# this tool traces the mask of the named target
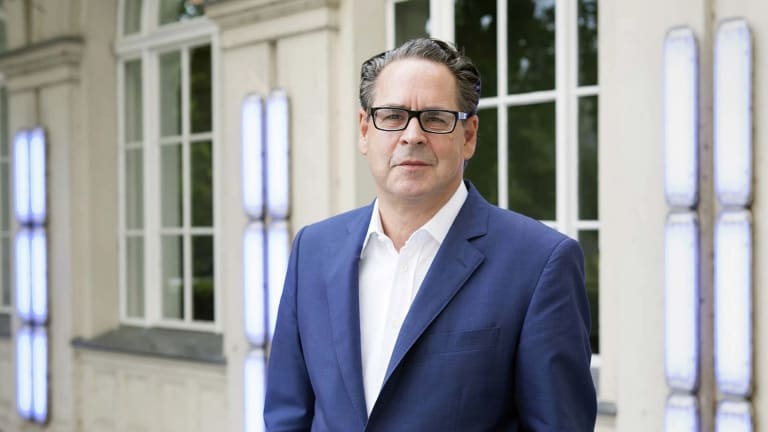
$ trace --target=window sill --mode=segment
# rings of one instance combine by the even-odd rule
[[[223,335],[197,331],[154,328],[145,328],[122,325],[117,328],[90,339],[74,338],[71,343],[74,348],[93,350],[187,361],[211,364],[226,364],[226,360],[223,355]]]

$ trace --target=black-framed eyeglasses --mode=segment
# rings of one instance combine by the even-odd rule
[[[457,120],[465,120],[469,117],[469,113],[446,110],[440,110],[432,109],[428,110],[414,111],[401,108],[387,107],[373,107],[368,110],[373,120],[374,126],[378,129],[384,131],[400,131],[406,129],[411,119],[416,117],[422,130],[426,132],[438,134],[447,134],[453,132],[456,126]]]

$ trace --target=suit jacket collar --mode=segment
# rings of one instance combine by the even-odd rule
[[[381,391],[385,391],[391,376],[400,364],[404,356],[455,295],[483,260],[485,256],[468,241],[473,238],[484,235],[487,231],[489,205],[480,195],[471,183],[467,181],[468,196],[440,248],[411,306],[402,326],[390,360]],[[327,253],[338,258],[331,262],[326,278],[326,285],[333,340],[341,375],[350,398],[364,425],[368,418],[363,389],[359,309],[359,257],[373,208],[372,204],[352,213],[346,225],[346,231],[331,243]],[[372,414],[377,410],[375,405]]]

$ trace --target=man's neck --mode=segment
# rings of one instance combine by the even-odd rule
[[[378,198],[379,214],[383,231],[391,240],[396,250],[399,251],[412,234],[428,222],[451,198],[455,192],[455,190],[448,195],[439,199],[429,199],[425,198],[410,200],[395,199],[381,195]]]

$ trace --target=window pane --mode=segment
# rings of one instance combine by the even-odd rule
[[[5,21],[4,20],[0,20],[0,52],[4,52],[7,48],[7,25]]]
[[[471,57],[480,72],[482,80],[481,97],[497,96],[497,19],[496,0],[456,0],[455,7],[455,34],[457,47],[464,49],[467,55]]]
[[[10,132],[8,122],[8,109],[7,92],[5,88],[0,88],[0,158],[6,157],[10,156],[9,149]]]
[[[163,318],[176,319],[184,319],[184,314],[183,245],[183,238],[180,236],[162,236],[162,308]]]
[[[213,196],[212,189],[213,185],[212,176],[212,149],[211,142],[200,142],[192,144],[190,149],[191,169],[191,187],[192,191],[191,196],[192,226],[204,226],[208,227],[213,226]]]
[[[0,162],[0,230],[5,231],[9,231],[11,228],[11,210],[10,187],[10,162]]]
[[[126,229],[139,229],[143,227],[143,205],[144,201],[143,196],[143,151],[140,149],[127,150],[125,156],[125,188],[126,198],[125,203]]]
[[[498,204],[498,161],[497,108],[480,110],[479,115],[480,120],[479,125],[477,148],[474,155],[470,160],[467,165],[465,173],[465,178],[469,179],[486,199],[494,204]]]
[[[598,81],[597,77],[598,57],[598,0],[579,0],[578,32],[579,54],[579,86],[596,85]]]
[[[194,17],[204,15],[204,0],[161,0],[159,7],[159,20],[161,25],[185,20]]]
[[[213,249],[213,236],[192,236],[193,267],[193,319],[199,321],[214,321],[214,272]]]
[[[598,96],[579,97],[579,165],[578,169],[579,175],[579,218],[583,220],[598,220],[598,144],[597,139],[598,117]]]
[[[182,191],[182,147],[179,145],[164,145],[161,151],[161,171],[162,183],[161,187],[162,211],[162,222],[164,227],[182,227],[183,198]]]
[[[11,283],[11,241],[9,237],[4,236],[0,238],[0,278],[1,276],[0,283],[2,283],[2,287],[0,287],[0,292],[2,292],[2,305],[7,306],[11,306],[11,292],[12,288]]]
[[[509,208],[540,220],[556,220],[556,176],[555,137],[555,102],[513,107],[508,107],[508,128],[509,132],[508,155],[509,176],[508,180],[509,198]]]
[[[176,136],[181,134],[181,76],[180,51],[168,53],[160,56],[160,84],[161,110],[160,114],[161,118],[161,136]]]
[[[124,31],[124,35],[134,34],[140,31],[141,27],[141,20],[142,0],[125,0],[124,19],[123,23]]]
[[[144,314],[144,250],[142,237],[127,237],[126,242],[126,263],[125,267],[126,271],[126,312],[128,317],[135,318],[142,318]]]
[[[555,85],[555,0],[518,0],[510,4],[508,8],[508,30],[507,34],[508,54],[508,90],[510,94],[521,93],[532,91],[553,89]]]
[[[585,267],[586,289],[590,305],[592,325],[590,339],[591,347],[593,353],[599,353],[599,248],[599,233],[594,229],[589,231],[580,231],[578,237],[580,243],[585,255]]]
[[[143,100],[142,91],[142,81],[141,60],[134,60],[125,63],[125,103],[124,107],[125,115],[125,141],[128,143],[142,141],[143,131],[142,104]]]
[[[411,39],[429,36],[429,0],[410,0],[407,1],[395,3],[395,45],[397,46]]]
[[[211,50],[210,45],[190,49],[190,109],[191,131],[194,133],[211,131],[212,107],[211,101],[212,93],[211,58]]]

